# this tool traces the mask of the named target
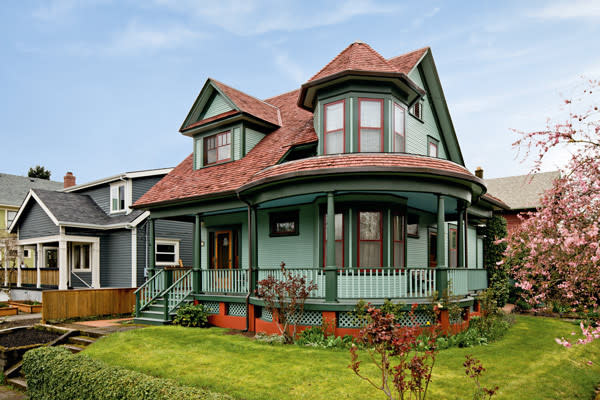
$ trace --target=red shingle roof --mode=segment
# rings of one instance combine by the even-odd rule
[[[401,72],[407,74],[411,71],[418,62],[429,49],[429,47],[424,47],[424,48],[412,51],[408,53],[391,58],[387,60],[390,64],[394,66],[398,72]]]
[[[280,114],[278,108],[273,105],[246,94],[236,89],[230,87],[218,81],[211,79],[211,80],[240,110],[240,111],[261,119],[277,126],[281,126]]]
[[[439,171],[442,174],[459,174],[472,180],[476,179],[469,171],[457,164],[444,160],[412,155],[386,154],[353,154],[317,157],[299,160],[276,165],[291,146],[318,141],[313,125],[313,114],[298,106],[296,102],[300,91],[296,90],[262,101],[216,81],[211,80],[241,111],[277,125],[279,128],[267,135],[242,159],[196,170],[193,164],[193,154],[189,156],[147,192],[135,203],[136,207],[167,203],[206,196],[231,194],[244,185],[281,174],[331,168],[364,166],[383,167],[401,167],[415,170],[419,168]],[[317,79],[347,69],[393,72],[408,72],[421,57],[427,48],[396,57],[388,61],[364,43],[353,43],[319,72],[311,80]]]
[[[380,72],[398,72],[396,68],[389,63],[386,59],[365,43],[359,42],[355,42],[346,48],[309,80],[309,82],[343,71],[350,70],[354,70]]]

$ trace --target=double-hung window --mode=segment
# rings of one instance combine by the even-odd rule
[[[339,268],[344,268],[344,218],[342,213],[335,213],[335,244],[336,266]],[[324,217],[323,232],[323,265],[327,266],[327,230],[327,213]]]
[[[393,234],[392,238],[393,244],[393,266],[397,268],[405,268],[405,219],[404,214],[397,214],[393,214]]]
[[[72,266],[73,270],[90,270],[90,244],[73,244],[72,249]]]
[[[383,99],[359,99],[359,152],[383,152]]]
[[[396,103],[394,103],[393,131],[393,146],[394,152],[405,152],[405,109]]]
[[[111,185],[110,194],[111,199],[110,202],[111,206],[110,212],[117,212],[124,211],[126,207],[125,194],[126,185],[124,182],[117,184]]]
[[[14,220],[16,216],[17,212],[15,211],[7,210],[6,213],[6,228],[8,229]]]
[[[231,160],[231,131],[227,131],[218,134],[206,137],[204,141],[205,154],[204,155],[205,165],[209,165],[221,162]]]
[[[162,266],[176,265],[178,261],[179,257],[179,241],[175,240],[160,239],[156,241],[155,253],[155,257],[156,265],[164,265]]]
[[[324,112],[325,116],[324,121],[324,154],[335,154],[344,153],[345,141],[345,100],[341,100],[324,105]]]
[[[383,243],[382,236],[382,213],[379,211],[360,211],[358,214],[358,252],[359,268],[371,268],[375,267],[382,268]]]

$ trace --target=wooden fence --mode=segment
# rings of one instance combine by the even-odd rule
[[[42,292],[42,320],[44,321],[105,315],[129,314],[133,312],[135,305],[135,288],[108,288],[104,289],[85,289],[63,290],[47,290]]]
[[[40,268],[40,285],[43,287],[58,288],[59,278],[59,268]],[[23,286],[36,287],[38,283],[37,280],[37,268],[21,268],[21,285]],[[1,274],[8,272],[8,282],[12,287],[16,287],[18,282],[18,268],[12,268],[7,270],[9,271],[0,270],[1,281],[4,282],[4,275]]]

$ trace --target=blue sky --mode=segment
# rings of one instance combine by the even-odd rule
[[[387,58],[426,46],[431,46],[468,169],[481,165],[489,178],[529,172],[529,167],[515,159],[510,128],[525,129],[544,128],[547,117],[556,114],[562,95],[569,95],[582,76],[600,78],[600,1],[483,1],[463,2],[425,1],[271,1],[113,0],[4,1],[0,10],[0,172],[26,174],[29,167],[39,163],[51,170],[53,179],[60,180],[67,170],[73,171],[80,183],[125,171],[174,166],[192,152],[192,141],[177,131],[207,77],[213,77],[261,99],[295,89],[356,39],[365,41]],[[562,163],[567,155],[559,151],[543,166],[547,171]]]

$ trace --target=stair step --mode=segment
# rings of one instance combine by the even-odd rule
[[[22,365],[22,361],[19,361],[19,362],[15,364],[9,368],[4,371],[4,374],[5,378],[9,378],[14,375],[18,375],[19,371],[20,372]]]
[[[161,318],[159,319],[142,317],[138,318],[134,318],[134,323],[138,324],[151,325],[164,325],[169,324],[172,322],[170,321],[166,321]]]
[[[27,383],[25,379],[21,377],[17,377],[13,378],[10,378],[6,380],[7,382],[8,383],[16,387],[20,388],[24,390],[27,390]]]
[[[82,347],[70,344],[65,344],[62,346],[69,350],[73,353],[77,353],[85,349]]]
[[[70,344],[72,344],[80,346],[87,346],[95,342],[97,340],[93,338],[86,336],[76,336],[74,337],[70,337],[68,340]]]

